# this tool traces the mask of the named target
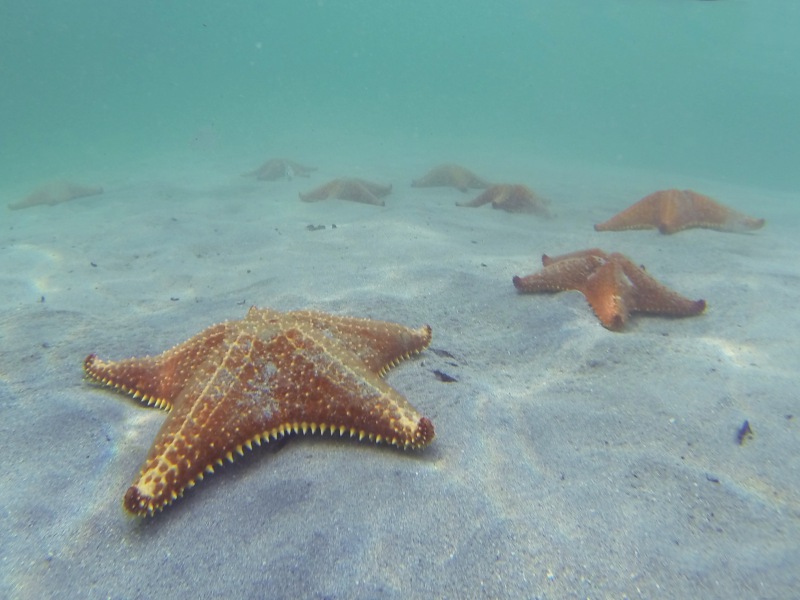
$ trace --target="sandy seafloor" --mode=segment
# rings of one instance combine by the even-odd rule
[[[800,411],[797,394],[800,276],[797,196],[671,175],[576,165],[555,165],[530,157],[363,153],[370,158],[350,162],[330,151],[274,150],[221,165],[143,166],[119,177],[74,177],[82,183],[106,185],[106,194],[54,206],[4,212],[0,221],[0,451],[4,457],[0,471],[0,596],[18,598],[77,597],[464,598],[791,598],[800,588]],[[165,415],[82,379],[82,359],[92,351],[109,360],[160,352],[218,321],[242,318],[250,305],[286,310],[306,308],[433,327],[432,348],[388,373],[388,381],[435,423],[437,438],[425,451],[406,451],[327,436],[296,436],[227,464],[153,519],[129,518],[120,505]],[[703,316],[683,319],[636,317],[624,334],[601,328],[581,294],[518,295],[510,278],[539,270],[541,253],[558,254],[594,246],[627,254],[659,280],[690,298],[705,298],[710,306]],[[695,188],[768,223],[752,235],[693,230],[665,237],[654,231],[597,233],[591,227],[652,191],[668,187]],[[413,189],[408,182],[444,160],[462,163],[490,180],[527,183],[552,201],[554,219],[453,206],[472,195],[445,188]],[[296,193],[348,174],[395,185],[383,208],[338,200],[301,204]],[[238,176],[268,158],[283,155],[321,168],[310,179],[258,183]],[[740,447],[735,433],[749,419],[756,436]],[[431,371],[439,369],[459,381],[443,384]]]

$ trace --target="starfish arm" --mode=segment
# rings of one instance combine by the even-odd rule
[[[302,201],[309,202],[324,200],[331,196],[337,194],[340,186],[340,180],[333,180],[306,193],[299,193],[299,196]]]
[[[511,185],[505,194],[493,202],[493,207],[505,210],[509,212],[528,213],[532,213],[543,217],[547,217],[551,216],[548,207],[547,209],[548,201],[540,197],[528,187],[524,185]]]
[[[294,429],[303,428],[305,424],[327,425],[328,429],[356,436],[405,448],[417,448],[427,445],[433,438],[433,426],[411,404],[342,344],[319,331],[295,329],[289,326],[282,335],[277,336],[270,341],[270,354],[274,357],[286,357],[285,365],[278,364],[274,392],[279,401],[281,418],[292,424]]]
[[[597,224],[594,227],[596,231],[615,231],[641,229],[652,229],[657,227],[659,223],[660,191],[647,196],[603,223]]]
[[[102,187],[94,186],[89,186],[67,182],[54,182],[46,185],[38,189],[20,201],[7,205],[10,210],[16,210],[39,205],[55,205],[75,199],[101,194],[105,191]]]
[[[270,159],[254,170],[247,172],[242,175],[244,177],[253,177],[264,180],[272,180],[281,177],[284,173],[282,161],[275,159]]]
[[[285,164],[276,164],[267,170],[263,170],[254,177],[261,181],[274,181],[287,178],[287,170]]]
[[[671,214],[664,217],[660,230],[664,233],[671,233],[690,228],[703,228],[734,232],[741,232],[758,229],[764,225],[764,219],[755,219],[720,204],[710,197],[690,190],[684,190],[670,204]]]
[[[702,313],[706,307],[706,302],[702,300],[692,300],[681,295],[658,282],[645,271],[621,255],[615,255],[617,262],[632,285],[631,306],[631,311],[670,316],[693,316]]]
[[[454,166],[450,165],[443,165],[436,167],[420,178],[414,180],[411,182],[412,187],[435,187],[452,185],[452,176],[451,174]]]
[[[424,176],[422,178],[412,181],[412,187],[429,187],[450,186],[455,187],[465,193],[469,188],[478,189],[489,188],[489,184],[467,169],[457,165],[451,164],[444,164],[434,168]]]
[[[96,382],[122,391],[140,399],[143,403],[160,408],[171,409],[174,401],[193,373],[193,365],[205,360],[222,341],[228,326],[224,323],[210,327],[187,341],[157,356],[152,357],[132,358],[119,361],[105,362],[92,353],[84,360],[84,370],[88,378]]]
[[[246,334],[235,334],[193,369],[192,376],[175,401],[175,405],[160,429],[150,450],[138,477],[125,495],[124,506],[129,512],[139,515],[152,514],[167,505],[226,459],[232,460],[234,452],[241,453],[243,444],[250,447],[253,442],[261,443],[260,435],[269,429],[268,425],[277,413],[278,407],[270,389],[270,379],[274,374],[274,368],[270,368],[264,344]]]
[[[484,205],[493,201],[496,196],[496,191],[493,186],[482,193],[472,200],[467,202],[455,202],[456,206],[465,207],[479,207]],[[465,187],[462,191],[468,191]]]
[[[513,213],[532,213],[544,217],[551,216],[547,207],[547,201],[536,195],[531,189],[524,185],[518,184],[502,184],[490,187],[484,194],[488,194],[493,208],[507,211]]]
[[[587,278],[583,292],[588,302],[603,326],[612,331],[619,331],[623,329],[629,317],[631,300],[632,286],[619,265],[613,261],[606,261],[601,265]]]
[[[587,254],[572,256],[558,260],[552,260],[545,255],[542,260],[548,265],[538,272],[524,277],[514,276],[512,281],[517,290],[523,293],[556,292],[571,290],[583,291],[587,279],[596,268],[605,260],[601,257]]]
[[[384,201],[378,197],[366,186],[360,180],[344,180],[342,184],[336,191],[334,195],[337,199],[341,199],[353,201],[361,203],[382,206],[386,205]]]
[[[296,327],[302,327],[302,323],[309,323],[313,329],[328,337],[337,339],[346,348],[364,362],[369,370],[380,375],[403,360],[427,348],[431,340],[431,327],[427,325],[414,329],[394,323],[369,319],[336,316],[318,312],[306,311],[294,311],[286,314],[286,319],[292,321]]]
[[[358,182],[377,198],[381,198],[386,196],[390,194],[392,189],[392,184],[384,185],[376,183],[361,179],[357,179]]]
[[[764,226],[766,222],[764,218],[754,218],[744,214],[732,211],[733,214],[729,216],[723,229],[725,231],[736,232],[740,233],[748,231],[758,230]]]

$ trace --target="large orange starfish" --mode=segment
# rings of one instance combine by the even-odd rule
[[[551,215],[547,207],[548,202],[536,194],[525,185],[500,184],[491,186],[485,191],[470,202],[462,203],[457,202],[456,206],[469,207],[479,207],[490,202],[493,209],[499,209],[515,213],[533,213],[540,216],[547,217]]]
[[[426,446],[434,437],[433,424],[381,378],[390,367],[429,346],[432,331],[428,325],[415,329],[387,322],[336,316],[310,311],[282,312],[252,307],[243,320],[217,324],[158,356],[107,362],[89,354],[83,366],[89,378],[132,395],[147,404],[171,410],[151,448],[138,478],[125,494],[124,507],[136,515],[150,515],[162,509],[226,459],[232,462],[234,454],[292,432],[336,432],[407,448]]]
[[[537,273],[523,277],[513,276],[513,285],[522,293],[554,292],[576,290],[584,294],[603,326],[614,331],[622,330],[628,320],[629,314],[636,312],[658,314],[677,317],[698,315],[707,307],[704,300],[690,300],[665,287],[623,255],[618,253],[608,254],[596,248],[571,253],[555,257],[542,256],[543,269]]]
[[[470,189],[485,189],[491,185],[464,167],[452,164],[443,164],[434,168],[421,178],[416,180],[412,181],[412,187],[440,187],[444,186],[455,187],[464,193]]]
[[[392,185],[386,186],[355,178],[346,178],[333,180],[309,192],[299,194],[300,199],[306,202],[320,201],[331,197],[381,206],[385,205],[383,198],[391,192]]]
[[[703,228],[734,232],[740,232],[758,229],[764,225],[765,220],[753,218],[733,210],[704,195],[688,190],[669,189],[652,193],[605,222],[595,225],[595,231],[615,231],[633,229],[647,229],[658,228],[661,233],[670,234],[687,228]]]
[[[306,167],[292,160],[279,158],[269,160],[253,171],[243,174],[244,177],[255,177],[255,179],[273,181],[279,179],[293,179],[294,176],[308,177],[310,173],[317,170],[316,167]]]
[[[53,205],[84,197],[103,194],[103,187],[89,186],[63,181],[47,184],[37,189],[26,197],[15,203],[9,204],[8,208],[12,210],[16,210],[39,205]]]

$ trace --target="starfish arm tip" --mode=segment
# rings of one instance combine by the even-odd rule
[[[97,359],[97,355],[91,352],[85,359],[83,363],[83,367],[86,372],[89,373],[92,367]]]
[[[435,437],[435,432],[433,424],[427,417],[421,417],[418,424],[417,431],[413,445],[415,447],[423,447],[428,445]]]
[[[156,509],[151,498],[143,496],[136,486],[131,486],[125,494],[123,502],[125,510],[129,513],[135,516],[152,516]]]

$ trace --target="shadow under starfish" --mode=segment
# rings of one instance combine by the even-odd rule
[[[342,178],[333,180],[309,192],[299,194],[300,199],[305,202],[311,202],[324,200],[330,197],[381,206],[385,205],[383,198],[391,192],[392,186],[373,183],[362,179],[354,178]]]

